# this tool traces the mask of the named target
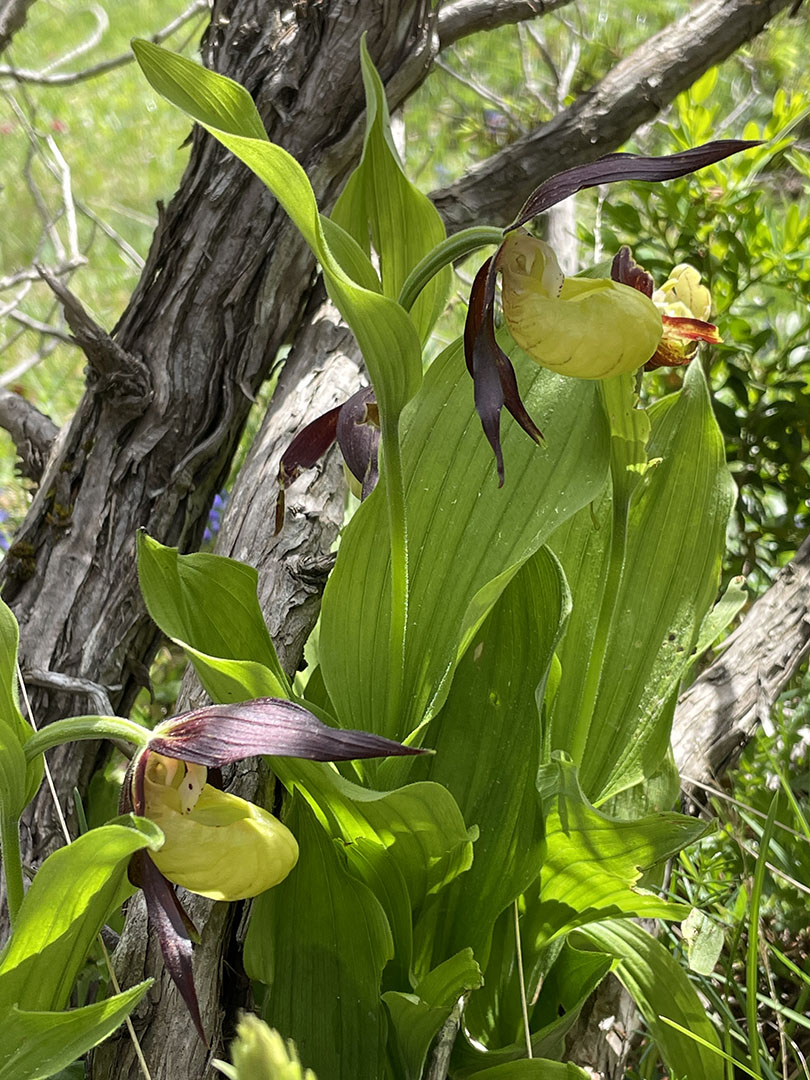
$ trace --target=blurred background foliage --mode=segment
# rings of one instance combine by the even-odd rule
[[[724,344],[703,355],[739,496],[730,533],[725,577],[743,572],[754,595],[762,593],[810,529],[810,70],[806,61],[810,14],[805,4],[793,17],[779,16],[760,37],[697,82],[623,149],[666,153],[716,137],[762,138],[764,147],[665,186],[632,185],[580,193],[568,209],[568,254],[579,267],[601,261],[625,243],[660,284],[682,260],[695,264],[710,287]],[[23,82],[6,71],[10,65],[54,79],[127,53],[129,39],[176,26],[164,39],[169,47],[195,55],[206,16],[205,6],[180,0],[141,0],[137,5],[78,6],[70,0],[37,0],[23,30],[0,60],[0,182],[4,227],[0,234],[0,381],[63,424],[81,397],[83,358],[68,342],[60,311],[32,269],[35,262],[71,268],[65,278],[103,327],[113,327],[135,287],[157,220],[156,203],[171,198],[184,167],[188,124],[177,111],[161,108],[132,64],[62,85]],[[708,914],[708,922],[696,936],[701,948],[676,931],[671,938],[725,1033],[727,1053],[741,1059],[757,1046],[762,1078],[810,1077],[810,989],[808,911],[810,907],[810,678],[801,674],[724,787],[706,791],[706,804],[720,825],[714,834],[681,857],[670,886]],[[529,24],[476,35],[451,48],[404,110],[404,159],[410,175],[427,191],[446,185],[474,164],[556,114],[650,36],[689,8],[688,0],[581,0]],[[176,650],[162,649],[152,669],[154,694],[143,693],[136,708],[142,721],[154,723],[172,711],[183,664]],[[0,431],[0,549],[24,514],[30,498],[29,485],[15,476],[12,441]],[[459,333],[470,272],[461,267],[455,301],[439,327],[436,348]],[[630,1077],[642,1080],[663,1076],[653,1047],[639,1031]],[[681,375],[671,369],[646,378],[644,395],[654,398],[679,387]],[[223,501],[212,512],[207,543],[213,542]],[[259,402],[245,442],[251,437],[272,384]],[[109,778],[100,778],[99,806],[109,796]],[[151,125],[153,111],[161,117],[161,140]]]

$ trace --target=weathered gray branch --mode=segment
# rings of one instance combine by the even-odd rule
[[[2,54],[8,46],[14,34],[24,26],[28,11],[33,4],[35,0],[5,0],[0,5],[0,54]]]
[[[62,304],[74,340],[86,355],[93,377],[87,380],[96,393],[116,402],[119,409],[136,415],[145,411],[152,397],[152,380],[148,367],[138,355],[128,351],[119,344],[93,320],[80,301],[60,280],[44,267],[38,267],[39,274]]]
[[[534,19],[569,4],[572,0],[455,0],[440,9],[437,26],[441,50],[447,48],[458,40],[475,33]]]
[[[135,58],[133,52],[129,52],[99,62],[81,70],[66,72],[41,71],[17,68],[4,65],[0,66],[0,77],[8,77],[19,83],[38,85],[65,86],[98,77],[133,62]],[[161,43],[196,16],[201,16],[209,7],[208,0],[194,0],[188,8],[160,30],[144,36],[155,44]],[[24,6],[30,6],[35,0],[23,0]],[[0,52],[2,52],[2,30],[0,25]]]
[[[59,429],[48,417],[20,395],[8,390],[0,388],[0,426],[9,433],[15,445],[20,463],[19,467],[22,475],[36,481],[40,479],[46,462]]]
[[[490,157],[449,187],[433,193],[433,199],[451,232],[482,222],[506,223],[514,218],[527,195],[538,184],[555,173],[619,148],[640,125],[650,120],[703,73],[726,58],[761,31],[774,15],[788,7],[792,0],[704,0],[658,34],[647,40],[616,66],[603,79],[552,120]]]
[[[679,700],[673,724],[673,746],[678,769],[685,776],[684,789],[691,791],[690,780],[710,784],[728,771],[810,651],[810,541],[808,537],[793,560],[781,570],[772,586],[752,607],[740,625],[724,644],[722,654],[686,691]]]

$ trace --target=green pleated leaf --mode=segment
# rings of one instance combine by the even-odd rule
[[[385,973],[385,988],[397,989],[409,985],[412,953],[412,929],[414,914],[428,899],[470,868],[477,830],[467,828],[452,795],[441,785],[428,782],[413,783],[389,792],[374,791],[344,779],[335,769],[308,761],[272,758],[273,769],[290,792],[300,791],[330,835],[345,844],[348,863],[355,876],[367,884],[384,909],[395,942],[395,955]]]
[[[0,598],[0,813],[16,819],[38,790],[43,774],[42,757],[26,764],[22,747],[33,733],[20,712],[16,670],[19,641],[19,629],[16,619],[8,606]]]
[[[346,780],[336,770],[311,762],[289,759],[274,759],[274,770],[289,790],[300,790],[331,834],[350,844],[362,838],[375,846],[381,859],[395,861],[405,883],[412,908],[419,908],[430,895],[439,891],[470,867],[472,860],[472,845],[478,830],[468,828],[451,793],[438,783],[418,782],[387,792],[371,790]]]
[[[423,765],[429,779],[442,784],[453,794],[466,821],[480,829],[472,867],[451,888],[437,895],[425,910],[417,930],[420,948],[431,964],[469,945],[480,963],[485,965],[493,926],[500,913],[538,878],[541,868],[543,828],[534,782],[540,762],[540,728],[537,701],[571,602],[557,559],[545,548],[531,557],[508,585],[461,660],[444,707],[429,728],[426,741],[437,753]]]
[[[199,123],[249,167],[265,183],[291,219],[322,266],[331,297],[356,336],[374,386],[383,424],[395,425],[403,406],[414,395],[421,381],[421,344],[413,319],[393,300],[352,281],[327,244],[315,196],[305,172],[289,153],[269,141],[250,95],[235,83],[184,58],[145,41],[138,40],[132,43],[136,58],[153,88]]]
[[[590,1080],[589,1074],[570,1062],[566,1063],[535,1058],[531,1059],[524,1058],[483,1069],[474,1073],[476,1080]]]
[[[57,1010],[64,1006],[91,945],[111,911],[123,899],[128,861],[135,852],[147,847],[157,850],[163,842],[163,833],[149,820],[129,816],[89,832],[48,857],[38,871],[24,899],[10,939],[0,956],[0,1015],[5,1015],[14,1003],[22,1010],[34,1012]]]
[[[15,1005],[4,1015],[2,1040],[0,1040],[0,1080],[39,1080],[52,1076],[110,1035],[141,1000],[152,983],[150,979],[105,1000],[72,1011],[62,1012],[22,1012]]]
[[[413,267],[446,237],[444,225],[433,203],[409,181],[404,172],[392,138],[385,89],[367,51],[365,34],[360,51],[366,98],[366,128],[363,154],[359,166],[352,173],[331,217],[354,237],[362,248],[369,251],[369,239],[378,255],[384,296],[398,298],[402,286]],[[444,309],[453,275],[447,266],[423,290],[411,311],[422,341],[426,341],[435,322]]]
[[[698,658],[713,645],[747,603],[749,598],[744,582],[744,576],[733,577],[722,596],[703,619],[691,659]]]
[[[388,1009],[391,1025],[389,1032],[389,1054],[394,1075],[399,1080],[421,1080],[425,1060],[432,1042],[463,994],[480,986],[482,979],[480,970],[472,955],[472,950],[465,949],[447,960],[432,971],[416,986],[413,993],[389,992],[382,995]]]
[[[459,1080],[477,1074],[483,1069],[524,1058],[526,1050],[511,913],[507,911],[500,921],[506,933],[499,935],[509,959],[486,967],[484,986],[470,997],[465,1013],[465,1035],[458,1038],[453,1052],[451,1074]],[[555,951],[557,956],[550,958],[546,952],[543,973],[532,975],[526,968],[528,994],[538,999],[529,1011],[533,1057],[558,1059],[563,1055],[565,1038],[578,1019],[583,1005],[616,962],[612,956],[578,949],[565,940]],[[500,1048],[481,1050],[482,1044]],[[476,1040],[474,1045],[466,1035]]]
[[[367,499],[345,530],[336,566],[324,594],[320,639],[323,678],[341,723],[403,738],[440,706],[459,656],[511,578],[557,526],[596,496],[604,484],[608,463],[608,429],[596,386],[588,382],[556,376],[514,351],[513,357],[528,408],[542,423],[547,447],[539,448],[509,420],[505,421],[504,451],[509,466],[506,488],[498,489],[493,458],[473,408],[471,383],[458,342],[435,360],[404,420],[403,456],[408,520],[410,592],[402,697],[405,707],[395,726],[388,723],[386,671],[394,660],[388,656],[390,607],[389,557],[386,543],[387,510],[378,490]]]
[[[649,466],[640,465],[639,442],[625,439],[625,449],[632,444],[640,473],[631,471],[631,482],[616,477],[617,437],[613,438],[614,468],[613,493],[549,540],[563,565],[574,599],[574,611],[560,654],[563,678],[552,708],[551,747],[567,751],[580,766],[580,779],[587,796],[598,803],[650,776],[660,765],[669,742],[670,715],[666,708],[687,667],[703,621],[715,597],[734,489],[725,461],[723,439],[712,414],[701,366],[693,363],[689,369],[682,390],[649,409],[651,429],[648,447]],[[611,545],[625,543],[618,590],[612,608],[605,592]],[[629,495],[626,542],[613,516],[622,498]],[[595,648],[601,620],[608,619],[602,663]]]
[[[665,859],[703,835],[706,826],[683,815],[673,813],[659,814],[635,821],[613,819],[595,809],[584,798],[573,763],[557,754],[553,763],[540,769],[538,783],[546,828],[546,845],[538,900],[533,903],[527,916],[536,950],[577,926],[618,916],[684,919],[690,910],[684,905],[664,901],[654,894],[640,891],[636,886],[642,871]]]
[[[665,1017],[681,1025],[719,1050],[720,1046],[717,1035],[694,988],[682,966],[662,944],[632,921],[610,921],[587,926],[576,932],[575,941],[581,945],[611,953],[620,960],[615,973],[635,1001],[663,1058],[673,1075],[706,1080],[723,1080],[726,1074],[722,1058],[661,1021],[660,1017]]]
[[[209,664],[209,658],[252,662],[252,667],[244,672],[246,679],[262,684],[262,692],[246,696],[289,696],[289,684],[279,662],[257,599],[258,573],[252,566],[225,557],[203,553],[180,555],[176,548],[165,547],[142,531],[138,535],[138,572],[140,585],[150,616],[165,634],[188,651],[192,659],[200,662],[200,674],[212,678],[218,669],[224,679],[239,680],[239,666]],[[260,664],[268,674],[262,675],[256,669]],[[223,700],[235,700],[222,694]]]
[[[328,837],[302,799],[295,798],[288,821],[300,844],[300,861],[286,880],[256,899],[243,957],[248,975],[267,985],[261,1016],[295,1043],[302,1059],[320,1076],[339,1080],[378,1080],[382,1076],[387,1022],[380,996],[381,972],[393,954],[393,943],[384,911],[367,886],[349,874],[340,845]]]

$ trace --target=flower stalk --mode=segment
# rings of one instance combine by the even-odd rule
[[[13,928],[24,897],[24,886],[19,834],[19,823],[17,817],[5,810],[0,815],[0,850],[2,854],[2,865],[6,889],[7,903],[10,923]]]
[[[148,729],[134,722],[121,717],[86,715],[56,721],[36,732],[25,743],[24,750],[27,761],[31,761],[43,752],[68,742],[93,740],[104,738],[129,742],[137,748],[146,747],[153,733]]]
[[[426,256],[417,263],[404,282],[401,289],[398,302],[406,311],[410,311],[422,290],[443,268],[487,246],[500,245],[505,237],[502,229],[490,226],[474,226],[454,234],[435,246]]]

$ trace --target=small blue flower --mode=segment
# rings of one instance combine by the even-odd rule
[[[209,512],[207,524],[203,536],[203,544],[209,544],[213,543],[220,529],[221,525],[222,515],[225,509],[228,498],[228,492],[224,490],[215,495],[211,508]]]
[[[8,551],[10,544],[10,538],[4,530],[0,527],[0,550],[4,552]],[[5,522],[9,520],[9,514],[0,507],[0,526]]]

